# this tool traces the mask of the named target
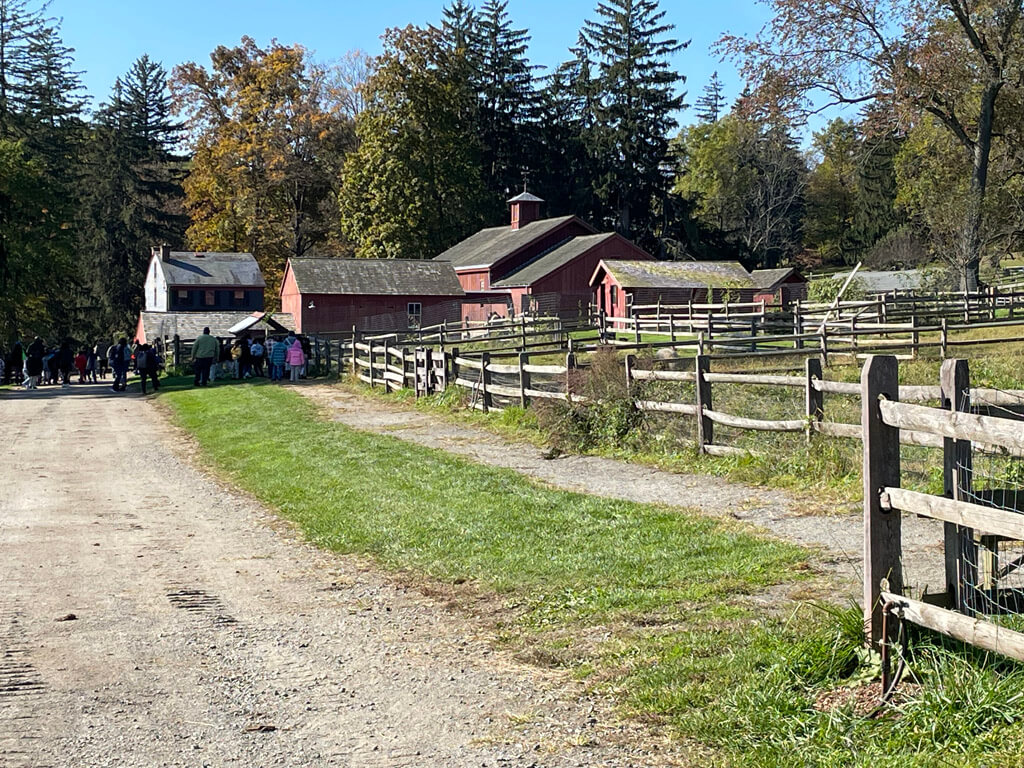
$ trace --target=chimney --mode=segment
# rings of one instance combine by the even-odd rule
[[[168,262],[171,258],[171,248],[168,244],[164,244],[152,248],[151,251],[153,257],[159,257],[161,261]]]
[[[517,230],[540,218],[540,206],[544,201],[540,198],[525,191],[507,201],[511,207],[511,230]]]

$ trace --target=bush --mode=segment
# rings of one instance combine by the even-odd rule
[[[534,404],[538,426],[550,435],[552,446],[560,450],[582,452],[599,446],[621,447],[635,437],[642,424],[642,414],[635,406],[626,386],[625,371],[614,350],[608,349],[595,352],[589,367],[575,370],[569,382],[572,393],[586,398],[586,402],[539,401]]]
[[[817,278],[811,281],[808,288],[808,298],[810,302],[830,303],[835,300],[846,279],[831,277]],[[863,299],[866,293],[863,282],[855,277],[850,283],[843,295],[843,300],[850,301]]]

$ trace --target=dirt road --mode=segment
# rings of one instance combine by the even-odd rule
[[[0,393],[0,417],[8,427],[0,461],[0,764],[6,768],[206,766],[631,766],[667,764],[672,758],[643,750],[563,679],[520,664],[492,648],[463,616],[384,577],[364,563],[317,552],[252,501],[223,489],[165,445],[174,435],[151,404],[137,396],[114,395],[98,387],[74,387],[70,392]]]

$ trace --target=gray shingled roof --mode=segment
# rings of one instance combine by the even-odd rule
[[[251,253],[233,253],[215,252],[211,253],[171,252],[169,261],[158,260],[169,286],[230,286],[251,288],[262,287],[266,285],[256,260]]]
[[[737,262],[689,261],[647,261],[603,260],[601,264],[623,288],[755,288],[749,273]]]
[[[156,339],[165,337],[172,338],[177,333],[182,340],[192,340],[201,335],[204,327],[209,327],[213,336],[227,338],[232,336],[230,328],[253,316],[251,312],[144,312],[140,313],[147,339],[150,343]],[[294,329],[295,325],[292,315],[288,313],[273,313],[273,319],[288,329]]]
[[[560,226],[575,218],[571,216],[536,220],[517,230],[512,229],[509,225],[499,227],[484,229],[455,245],[433,259],[449,262],[457,269],[473,267],[491,267],[506,257],[553,231]]]
[[[750,274],[755,286],[760,289],[770,289],[775,287],[797,270],[790,268],[782,268],[753,270]]]
[[[602,242],[615,237],[613,232],[593,235],[578,236],[558,245],[534,259],[501,280],[493,283],[493,287],[517,287],[530,285],[558,269]]]
[[[306,294],[403,295],[436,296],[463,296],[464,292],[450,263],[431,261],[393,259],[292,258],[289,262],[299,291]]]

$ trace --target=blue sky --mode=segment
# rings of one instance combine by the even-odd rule
[[[314,51],[318,60],[330,60],[356,48],[379,54],[381,33],[388,27],[438,22],[444,0],[243,0],[175,0],[171,2],[147,2],[143,0],[53,0],[49,12],[63,20],[63,40],[76,50],[75,58],[85,85],[95,102],[105,99],[116,77],[124,73],[136,58],[146,53],[169,69],[187,60],[208,64],[210,52],[218,45],[234,45],[245,34],[264,44],[275,38],[283,44],[299,43]],[[724,32],[755,33],[767,18],[766,9],[752,0],[720,0],[716,2],[661,0],[667,22],[676,25],[675,35],[681,40],[691,39],[690,47],[679,54],[673,64],[686,78],[687,101],[693,102],[716,69],[724,81],[730,101],[742,87],[732,66],[713,55],[709,47]],[[597,0],[509,0],[509,13],[516,26],[531,31],[531,62],[552,68],[569,57],[567,48],[574,43],[585,18],[593,18]],[[692,109],[682,114],[683,123],[692,121]]]

